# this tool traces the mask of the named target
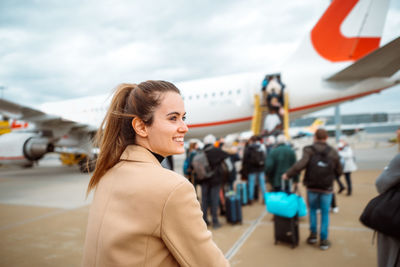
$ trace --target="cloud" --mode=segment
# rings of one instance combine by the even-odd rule
[[[23,104],[34,105],[48,101],[107,93],[120,82],[138,82],[148,79],[167,79],[175,82],[256,70],[269,70],[282,61],[293,51],[327,6],[329,1],[308,0],[298,1],[265,0],[233,1],[224,0],[216,1],[207,0],[201,1],[167,0],[155,1],[113,1],[109,0],[69,1],[24,1],[2,0],[0,7],[0,84],[7,87],[3,94],[9,99]],[[400,23],[400,7],[396,4],[390,8],[383,43],[399,35]]]

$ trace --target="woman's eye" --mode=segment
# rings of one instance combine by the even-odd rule
[[[182,119],[184,121],[186,121],[186,116],[183,116]]]
[[[171,117],[170,116],[170,120],[175,121],[177,120],[177,117],[175,116]]]

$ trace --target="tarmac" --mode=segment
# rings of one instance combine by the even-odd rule
[[[90,176],[79,172],[77,167],[61,166],[56,155],[50,155],[32,169],[8,168],[0,168],[0,266],[80,266],[91,195],[86,198],[85,192]],[[384,141],[374,142],[367,140],[351,140],[360,169],[352,174],[353,186],[353,194],[348,196],[344,193],[336,195],[340,213],[331,213],[329,238],[332,243],[331,249],[321,251],[317,245],[312,246],[305,243],[308,233],[308,217],[300,217],[300,245],[293,249],[287,244],[274,244],[272,215],[267,212],[263,203],[255,203],[243,207],[243,224],[229,225],[224,217],[219,218],[224,226],[216,230],[210,228],[213,234],[213,238],[233,266],[299,266],[377,266],[376,249],[376,241],[373,243],[373,232],[361,224],[358,219],[363,209],[371,198],[377,195],[374,182],[388,162],[397,154],[397,146]],[[175,157],[176,171],[181,169],[183,157]],[[311,140],[297,141],[300,147]],[[305,196],[305,190],[302,186],[299,191]]]

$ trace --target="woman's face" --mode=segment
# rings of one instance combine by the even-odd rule
[[[153,122],[151,126],[146,126],[148,135],[147,137],[149,146],[151,151],[165,157],[174,154],[181,154],[185,152],[184,145],[184,136],[188,130],[188,128],[184,121],[186,114],[182,97],[178,93],[172,92],[167,92],[162,97],[161,104],[156,109],[153,116],[154,116]]]

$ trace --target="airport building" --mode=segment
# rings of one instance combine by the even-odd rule
[[[361,114],[350,114],[341,116],[341,129],[343,133],[348,134],[352,134],[357,131],[364,131],[368,133],[378,133],[395,132],[400,126],[400,113],[365,113]],[[333,134],[335,130],[336,126],[335,117],[334,115],[322,115],[320,116],[309,116],[301,118],[294,120],[290,123],[290,127],[305,127],[310,125],[317,119],[321,119],[326,121],[324,128]]]

